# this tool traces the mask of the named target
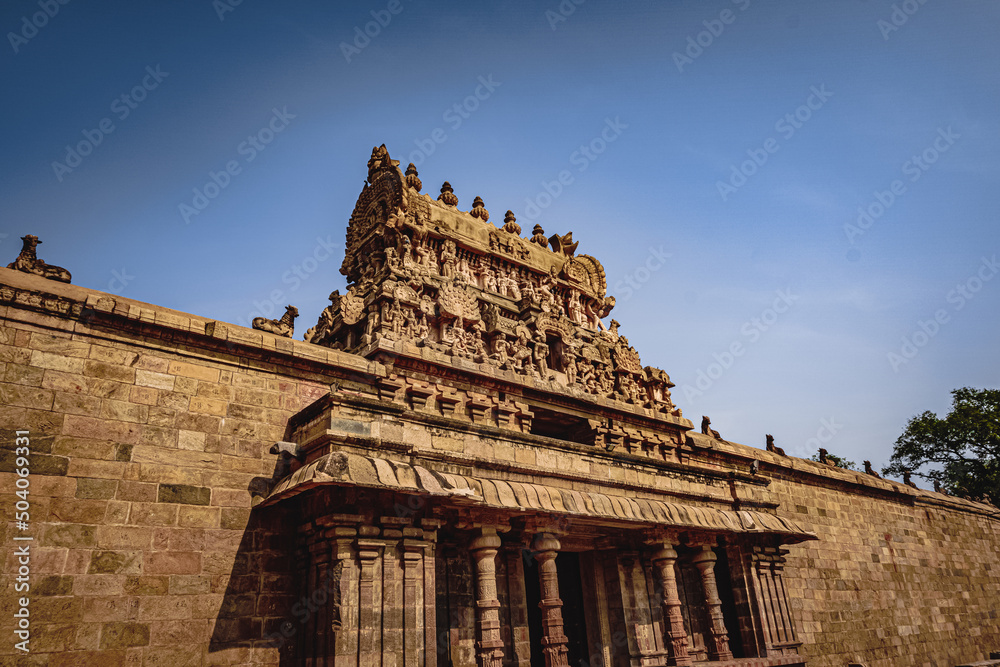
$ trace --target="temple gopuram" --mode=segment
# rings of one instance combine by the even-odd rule
[[[301,466],[272,490],[265,504],[299,502],[304,544],[300,560],[307,587],[332,575],[341,594],[335,628],[318,617],[303,657],[357,656],[358,664],[380,664],[390,652],[398,664],[577,665],[599,656],[609,665],[685,665],[753,656],[767,657],[766,665],[802,664],[782,574],[786,547],[817,536],[775,513],[764,483],[748,472],[735,473],[701,461],[700,451],[716,446],[712,437],[696,433],[671,399],[668,373],[643,363],[616,323],[602,324],[614,305],[600,261],[577,250],[571,234],[546,238],[540,227],[526,240],[511,211],[497,228],[479,197],[466,213],[447,182],[436,200],[427,195],[412,164],[404,175],[383,145],[372,152],[367,181],[350,220],[342,272],[350,282],[305,336],[307,341],[362,356],[384,366],[386,375],[344,384],[292,420],[292,438]],[[451,627],[464,618],[467,630],[458,627],[438,641],[438,628]]]
[[[36,259],[37,236],[25,236],[22,255],[0,274],[0,376],[3,500],[15,505],[16,444],[30,437],[33,516],[30,606],[31,665],[291,665],[357,667],[653,667],[673,665],[856,667],[1000,665],[1000,513],[992,506],[785,454],[768,435],[765,448],[726,441],[704,416],[698,428],[673,401],[669,373],[644,363],[614,319],[603,266],[567,233],[547,235],[540,225],[524,236],[511,210],[496,224],[479,196],[466,212],[447,181],[430,197],[412,164],[403,172],[384,145],[372,150],[365,183],[348,225],[342,273],[348,282],[299,341],[294,338],[296,307],[279,320],[258,319],[250,329],[70,284],[70,272]],[[26,658],[11,642],[0,650],[0,664]],[[12,590],[18,569],[10,557],[1,584]]]

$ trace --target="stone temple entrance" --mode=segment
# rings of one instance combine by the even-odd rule
[[[817,537],[780,514],[764,478],[705,422],[699,434],[671,400],[669,375],[642,362],[615,320],[604,323],[614,305],[600,261],[577,251],[571,233],[546,237],[538,225],[526,240],[511,211],[495,226],[480,199],[465,213],[447,182],[436,199],[420,193],[423,186],[413,165],[404,174],[381,146],[368,163],[368,178],[350,222],[342,271],[350,283],[347,294],[331,293],[331,304],[305,336],[315,350],[354,363],[355,372],[288,421],[287,439],[275,449],[289,462],[259,509],[280,503],[299,519],[298,595],[309,600],[320,583],[335,604],[310,617],[286,663],[346,667],[650,667],[752,659],[753,667],[802,664],[782,577],[785,546]]]

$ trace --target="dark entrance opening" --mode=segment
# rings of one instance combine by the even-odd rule
[[[559,552],[556,559],[560,596],[563,602],[562,611],[564,626],[564,633],[568,639],[568,662],[571,667],[590,664],[587,646],[587,637],[579,556],[571,552]],[[544,667],[545,663],[542,642],[543,635],[541,610],[539,606],[541,599],[538,564],[530,551],[522,551],[525,558],[524,571],[529,634],[532,667]]]
[[[714,570],[722,606],[723,616],[729,639],[729,646],[734,658],[745,658],[742,641],[728,559],[726,549],[718,547],[713,550],[718,555]]]
[[[563,602],[562,612],[564,624],[564,631],[568,639],[568,664],[572,667],[586,666],[591,664],[588,648],[579,554],[571,552],[560,552],[556,558],[560,595]]]

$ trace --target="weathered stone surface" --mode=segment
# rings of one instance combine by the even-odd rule
[[[158,492],[157,502],[164,503],[175,503],[193,505],[209,505],[211,501],[212,490],[206,487],[202,487],[178,484],[160,484]]]
[[[110,622],[104,624],[101,633],[101,649],[113,649],[148,645],[150,638],[150,627],[145,624],[125,622]]]

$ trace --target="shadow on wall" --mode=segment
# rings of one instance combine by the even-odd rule
[[[227,652],[235,665],[249,663],[252,657],[262,657],[261,652],[277,652],[280,657],[280,665],[293,665],[296,635],[304,629],[302,614],[303,606],[296,607],[295,555],[298,524],[293,518],[296,502],[287,502],[274,506],[253,509],[235,554],[228,582],[217,616],[209,647],[209,653]],[[250,485],[250,495],[265,495],[276,479],[257,477]],[[213,554],[221,563],[232,557],[230,551]]]

